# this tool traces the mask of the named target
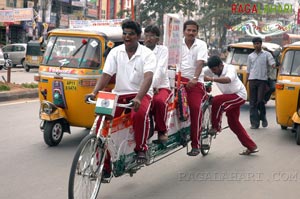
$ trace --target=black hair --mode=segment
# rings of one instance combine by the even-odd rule
[[[158,38],[160,35],[160,28],[159,30],[158,26],[154,25],[150,25],[146,27],[144,31],[146,33],[154,33]]]
[[[211,68],[219,66],[222,62],[222,61],[219,56],[213,55],[215,56],[212,56],[208,59],[207,64],[209,68]]]
[[[258,37],[254,37],[252,40],[253,43],[260,42],[258,43],[262,43],[262,38]]]
[[[121,26],[123,30],[126,28],[136,30],[134,31],[138,34],[136,35],[141,35],[142,31],[140,24],[135,21],[134,21],[130,19],[127,19],[122,22],[122,26]]]
[[[192,20],[187,20],[184,24],[184,28],[183,29],[185,30],[188,24],[189,25],[195,25],[197,28],[197,32],[199,30],[199,26],[196,21]]]

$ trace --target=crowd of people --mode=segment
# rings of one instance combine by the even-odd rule
[[[136,22],[132,20],[126,20],[122,23],[123,37],[124,44],[117,46],[111,50],[106,59],[103,71],[92,93],[86,96],[95,97],[99,91],[105,88],[109,82],[112,76],[116,75],[116,83],[112,92],[119,94],[118,101],[124,103],[131,101],[133,102],[133,110],[131,113],[136,144],[135,148],[136,156],[136,162],[143,165],[146,161],[147,141],[150,127],[149,120],[149,113],[151,112],[154,118],[155,124],[155,131],[157,131],[159,141],[164,142],[168,140],[166,120],[167,118],[167,105],[170,98],[174,95],[171,91],[167,73],[168,67],[168,47],[159,44],[160,30],[157,26],[151,25],[145,28],[144,46],[139,43],[142,31],[141,26]],[[183,29],[181,71],[181,79],[185,86],[190,114],[190,124],[191,150],[186,154],[190,156],[197,156],[200,152],[200,143],[202,115],[201,105],[207,95],[204,84],[205,81],[210,81],[215,83],[221,92],[221,94],[213,97],[212,104],[212,115],[211,117],[212,125],[209,132],[212,136],[221,131],[221,126],[222,116],[225,111],[229,127],[246,149],[239,154],[244,155],[248,155],[258,152],[258,148],[255,142],[251,138],[239,120],[240,112],[240,107],[246,102],[247,96],[247,92],[245,87],[238,77],[235,67],[230,65],[223,63],[220,57],[215,55],[209,57],[206,43],[198,38],[199,25],[194,20],[188,20],[184,22]],[[269,97],[264,95],[268,87],[268,80],[273,72],[275,67],[275,62],[271,54],[261,49],[262,43],[261,38],[254,38],[253,43],[255,51],[249,55],[247,62],[247,71],[250,90],[250,117],[251,129],[258,129],[262,120],[262,127],[267,127],[267,123],[265,104]],[[117,108],[115,116],[120,115],[123,110],[122,108]],[[207,67],[204,67],[204,63],[207,63]]]

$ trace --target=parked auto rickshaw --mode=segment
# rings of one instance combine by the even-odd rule
[[[43,40],[32,40],[27,43],[27,45],[25,61],[23,64],[23,66],[26,72],[29,72],[31,68],[38,68],[41,63],[43,59],[44,48],[43,47]]]
[[[247,84],[246,86],[247,68],[247,61],[248,55],[254,51],[254,47],[252,42],[238,42],[240,43],[235,43],[228,45],[228,49],[227,47],[228,53],[225,63],[230,64],[235,66],[239,77],[240,79],[246,87],[247,88],[248,98],[249,96],[249,89]],[[281,49],[280,45],[273,43],[263,42],[262,44],[262,48],[274,54],[275,51],[280,51]]]
[[[292,127],[292,132],[295,132],[296,142],[300,146],[300,42],[295,42],[295,43],[284,46],[281,57],[281,64],[279,72],[277,77],[276,90],[276,98],[275,102],[277,123],[281,126],[282,129],[287,129],[288,127]]]
[[[57,29],[53,30],[48,33],[47,46],[44,54],[44,58],[39,68],[39,73],[35,76],[35,80],[38,81],[39,97],[41,102],[40,113],[40,117],[42,121],[41,126],[44,136],[45,143],[50,146],[54,146],[59,144],[63,136],[64,132],[70,133],[70,126],[74,126],[87,128],[91,128],[94,120],[94,108],[84,102],[84,96],[92,91],[100,74],[104,65],[105,58],[109,51],[114,45],[118,45],[122,43],[122,31],[121,27],[101,27],[87,27],[80,29]],[[107,89],[112,89],[113,83],[112,81]]]

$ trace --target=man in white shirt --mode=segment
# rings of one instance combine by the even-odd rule
[[[171,96],[172,96],[170,88],[170,84],[168,76],[168,48],[164,46],[158,45],[160,34],[160,29],[156,26],[150,25],[145,28],[144,33],[145,31],[145,37],[144,44],[153,51],[156,56],[157,62],[156,70],[154,74],[153,81],[152,85],[154,90],[154,94],[152,102],[152,113],[154,117],[155,125],[155,129],[158,133],[158,141],[164,142],[168,140],[167,131],[167,127],[166,125],[168,102]]]
[[[137,164],[144,164],[146,161],[146,152],[148,148],[146,142],[148,138],[150,124],[149,123],[149,113],[153,92],[151,85],[154,72],[156,68],[156,58],[153,52],[148,48],[140,44],[139,41],[142,31],[140,26],[137,22],[130,20],[126,20],[122,23],[123,37],[124,44],[117,46],[111,50],[107,57],[104,65],[103,72],[98,80],[91,96],[95,96],[99,90],[103,90],[109,82],[112,76],[116,74],[115,86],[112,92],[119,95],[118,102],[127,103],[132,100],[134,104],[133,107],[134,111],[131,111],[131,115],[133,122],[133,129],[135,133],[135,139],[136,143],[135,150],[137,154]],[[118,117],[122,112],[124,108],[117,107],[115,117]]]
[[[190,116],[191,126],[190,130],[192,150],[187,154],[190,156],[197,156],[200,152],[200,145],[199,141],[201,134],[201,127],[202,117],[201,104],[206,94],[205,88],[203,82],[204,81],[203,76],[204,75],[200,76],[204,62],[206,62],[208,57],[207,44],[203,41],[196,38],[198,34],[199,26],[194,20],[189,20],[184,23],[184,34],[182,50],[181,77],[181,81],[187,84],[186,85],[187,99],[190,112]]]
[[[203,68],[204,78],[205,81],[210,81],[215,82],[222,94],[213,97],[212,104],[211,118],[212,122],[212,127],[209,133],[214,134],[221,131],[221,126],[222,116],[223,112],[226,112],[227,119],[229,127],[237,136],[242,145],[246,147],[246,150],[240,153],[242,155],[249,155],[253,153],[258,152],[257,146],[254,142],[250,137],[242,125],[239,120],[240,112],[240,107],[246,102],[247,96],[246,88],[245,87],[238,77],[234,66],[228,65],[224,65],[221,60],[218,56],[213,56],[208,59],[208,67]]]

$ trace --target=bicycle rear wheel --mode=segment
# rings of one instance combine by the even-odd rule
[[[211,106],[209,106],[204,110],[203,114],[202,123],[202,131],[200,140],[201,146],[200,150],[202,155],[205,156],[207,155],[211,147],[212,139],[212,137],[208,132],[211,126]]]
[[[105,151],[102,146],[101,140],[97,140],[97,139],[95,134],[89,134],[82,140],[75,154],[72,164],[69,179],[69,187],[68,189],[69,199],[96,199],[99,191],[100,190],[102,174],[105,156]]]

